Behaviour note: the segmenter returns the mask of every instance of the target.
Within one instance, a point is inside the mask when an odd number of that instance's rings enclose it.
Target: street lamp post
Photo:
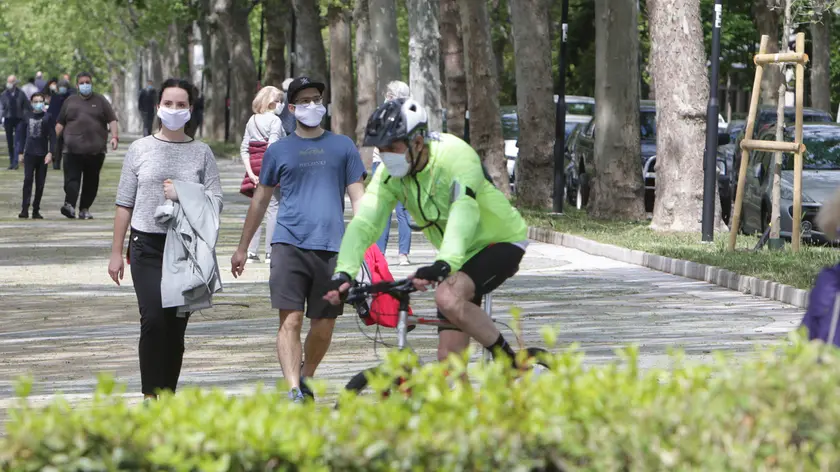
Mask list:
[[[568,16],[569,0],[563,0],[561,19],[562,25],[560,39],[559,76],[558,97],[556,107],[554,158],[553,213],[563,214],[563,207],[565,183],[564,166],[565,133],[566,115],[565,90],[567,40],[568,26]]]
[[[718,117],[719,113],[718,92],[719,61],[720,55],[720,32],[722,17],[722,7],[721,0],[715,0],[712,42],[709,99],[707,109],[706,128],[706,146],[704,158],[704,184],[702,218],[702,242],[713,242],[714,236],[715,195],[717,176],[716,160],[718,139]]]

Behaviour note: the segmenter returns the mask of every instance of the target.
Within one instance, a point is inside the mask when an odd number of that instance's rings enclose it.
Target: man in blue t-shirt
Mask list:
[[[337,257],[344,231],[344,194],[348,193],[355,213],[364,191],[365,169],[355,144],[348,136],[334,134],[320,127],[325,111],[322,95],[326,85],[299,76],[289,86],[286,100],[288,109],[296,118],[296,128],[294,133],[270,145],[264,155],[257,189],[250,205],[238,247],[231,259],[233,276],[238,277],[244,271],[248,246],[267,209],[273,190],[280,205],[277,214],[277,225],[273,235],[269,281],[272,307],[279,310],[280,324],[277,340],[278,357],[284,376],[292,387],[288,397],[297,402],[312,394],[303,379],[312,376],[329,347],[336,318],[343,313],[342,305],[334,306],[323,300],[336,264]],[[302,349],[300,338],[305,308],[305,317],[310,318],[310,330]]]

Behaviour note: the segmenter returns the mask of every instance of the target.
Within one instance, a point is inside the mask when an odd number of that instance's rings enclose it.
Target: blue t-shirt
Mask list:
[[[259,180],[261,185],[280,186],[275,192],[279,202],[276,227],[272,243],[285,243],[304,249],[338,252],[345,228],[344,217],[344,195],[348,186],[361,180],[365,174],[365,169],[354,142],[346,136],[325,131],[319,138],[308,139],[292,134],[271,144],[264,154]]]

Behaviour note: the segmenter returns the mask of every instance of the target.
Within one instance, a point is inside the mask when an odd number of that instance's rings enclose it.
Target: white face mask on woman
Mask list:
[[[299,105],[295,105],[295,118],[306,126],[314,128],[320,124],[323,117],[326,113],[326,107],[322,104],[317,105],[311,102],[307,106]]]
[[[183,128],[190,119],[191,117],[191,113],[189,109],[172,109],[159,106],[157,114],[161,121],[164,127],[172,131],[176,131]]]

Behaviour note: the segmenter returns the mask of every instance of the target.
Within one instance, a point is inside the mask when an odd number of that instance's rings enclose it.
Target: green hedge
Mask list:
[[[463,360],[424,367],[411,380],[412,397],[394,395],[383,401],[377,397],[342,394],[339,408],[321,404],[289,404],[283,391],[263,391],[244,397],[227,397],[223,392],[188,389],[148,406],[127,406],[108,379],[102,380],[92,407],[71,407],[61,400],[41,409],[24,405],[11,413],[6,437],[0,440],[0,469],[19,471],[124,470],[229,471],[299,470],[304,471],[527,471],[532,470],[653,471],[657,470],[752,471],[838,470],[840,466],[840,357],[833,350],[819,363],[820,345],[800,341],[798,332],[786,342],[739,362],[719,355],[711,365],[688,365],[675,353],[671,369],[640,371],[635,347],[622,350],[620,363],[583,369],[581,353],[571,350],[551,358],[554,371],[510,385],[508,373],[500,363],[469,369],[480,388],[460,384],[450,390],[442,371],[447,366],[454,375],[464,371]],[[393,353],[388,360],[393,365],[412,359]],[[384,375],[373,382],[384,388],[389,382]]]

